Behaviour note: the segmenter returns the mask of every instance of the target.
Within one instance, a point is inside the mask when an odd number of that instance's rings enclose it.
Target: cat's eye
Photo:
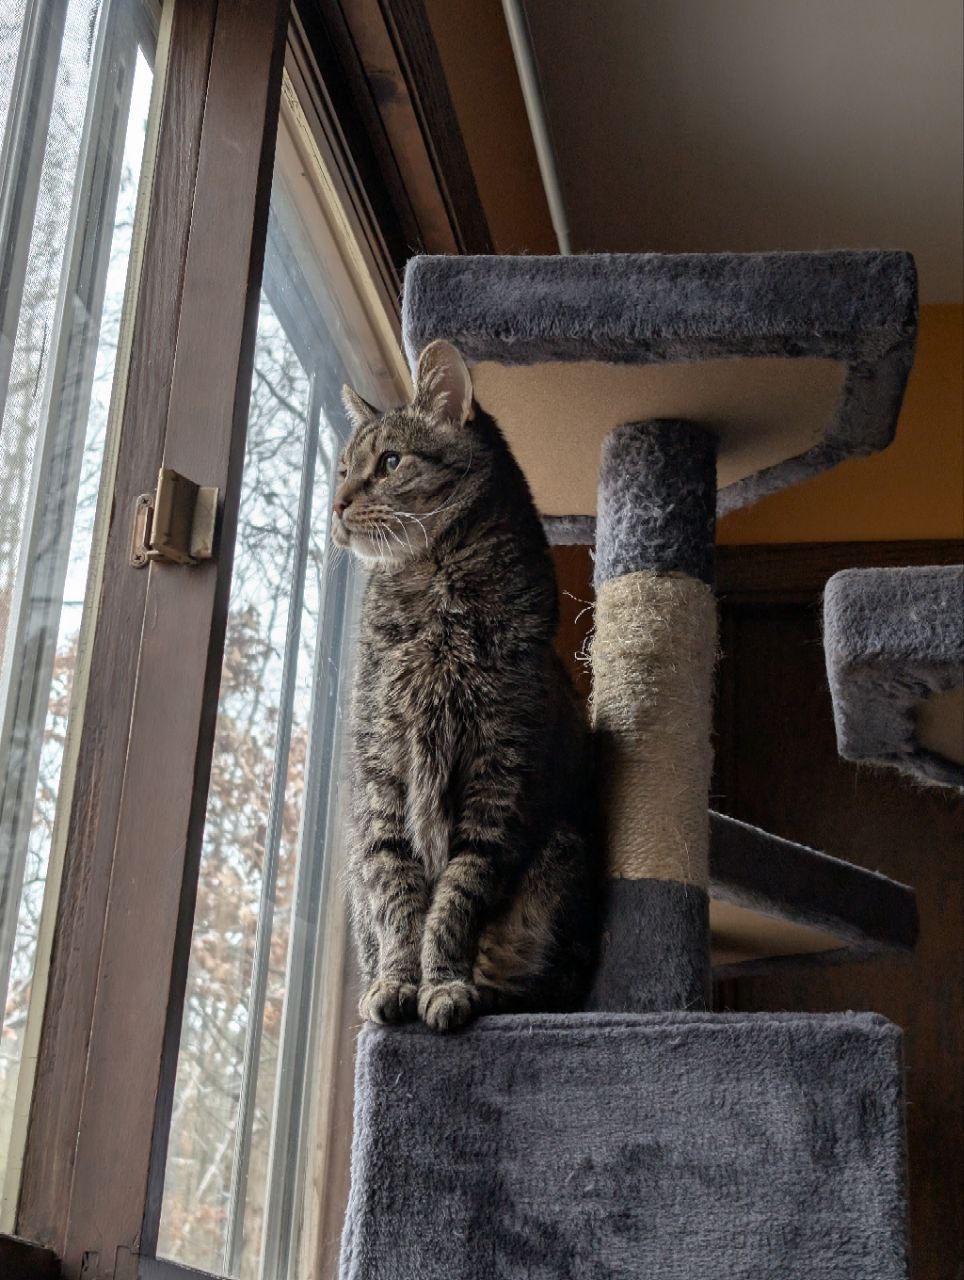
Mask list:
[[[381,467],[385,474],[390,474],[396,470],[400,463],[402,457],[397,453],[390,452],[383,455],[381,459]]]

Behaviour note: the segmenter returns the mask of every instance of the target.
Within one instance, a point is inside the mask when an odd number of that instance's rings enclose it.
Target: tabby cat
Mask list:
[[[435,341],[421,353],[412,404],[380,414],[348,387],[342,395],[354,431],[342,458],[333,516],[333,540],[356,555],[368,569],[353,700],[354,798],[349,878],[353,922],[367,987],[359,1009],[365,1019],[387,1024],[416,1017],[440,1033],[461,1027],[478,1012],[573,1009],[584,995],[592,965],[599,890],[593,844],[589,731],[552,641],[558,617],[555,578],[546,538],[525,479],[495,422],[473,402],[469,372],[453,346]]]

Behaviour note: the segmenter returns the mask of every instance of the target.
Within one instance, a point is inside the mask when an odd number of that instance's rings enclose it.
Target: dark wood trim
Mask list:
[[[298,0],[297,12],[342,125],[348,155],[352,157],[372,208],[381,211],[380,219],[399,281],[406,259],[416,253],[492,253],[492,241],[462,135],[422,0]]]
[[[403,267],[409,256],[424,249],[418,223],[370,91],[366,75],[339,6],[326,0],[296,0],[289,39],[289,69],[303,105],[310,103],[328,139],[345,195],[379,260],[378,269],[390,297],[399,298]]]
[[[960,563],[964,558],[964,540],[920,540],[916,541],[851,542],[748,545],[724,545],[717,548],[717,593],[721,600],[747,600],[799,602],[821,592],[830,576],[842,569]]]
[[[16,1237],[0,1234],[0,1276],[14,1280],[60,1280],[61,1270],[58,1258],[52,1251],[29,1241]]]
[[[209,1272],[199,1270],[168,1259],[142,1257],[139,1261],[137,1280],[221,1280],[221,1278]]]
[[[398,64],[431,162],[433,174],[447,213],[459,253],[493,253],[492,241],[458,120],[435,42],[422,0],[381,0],[380,9],[391,37]]]
[[[151,486],[160,466],[177,339],[177,319],[191,216],[217,0],[197,0],[175,6],[154,167],[153,191],[143,256],[115,483],[112,526],[108,538],[78,762],[66,840],[66,855],[20,1194],[17,1229],[24,1236],[63,1251],[87,1056],[135,682],[148,575],[129,568],[130,522],[136,496]]]

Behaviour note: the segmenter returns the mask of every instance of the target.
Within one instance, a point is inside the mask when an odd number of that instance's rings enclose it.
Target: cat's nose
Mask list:
[[[351,497],[346,495],[340,495],[335,498],[333,506],[334,513],[338,518],[342,517],[345,511],[351,504]]]

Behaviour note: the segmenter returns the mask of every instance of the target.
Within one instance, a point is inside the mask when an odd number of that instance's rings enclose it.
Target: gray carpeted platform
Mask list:
[[[717,511],[724,514],[848,459],[882,449],[892,440],[904,387],[913,359],[917,322],[916,272],[910,254],[877,250],[810,253],[720,254],[603,254],[580,257],[520,257],[424,256],[411,259],[406,272],[403,306],[404,339],[410,360],[433,338],[451,340],[471,365],[489,361],[510,366],[593,361],[616,365],[659,365],[768,357],[838,361],[845,368],[842,385],[818,440],[720,489]],[[585,511],[555,512],[547,525],[557,530],[559,541],[592,541],[594,524]]]
[[[899,1030],[876,1015],[588,1015],[488,1018],[457,1037],[441,1040],[420,1028],[362,1030],[358,1049],[352,1189],[343,1248],[341,1280],[831,1280],[906,1280],[908,1273],[904,1212],[902,1085]]]
[[[824,643],[839,749],[845,759],[898,767],[924,782],[964,787],[964,762],[960,757],[960,740],[964,734],[963,703],[950,698],[944,702],[945,732],[928,739],[924,718],[938,699],[964,686],[964,565],[845,570],[828,581],[824,601]]]

